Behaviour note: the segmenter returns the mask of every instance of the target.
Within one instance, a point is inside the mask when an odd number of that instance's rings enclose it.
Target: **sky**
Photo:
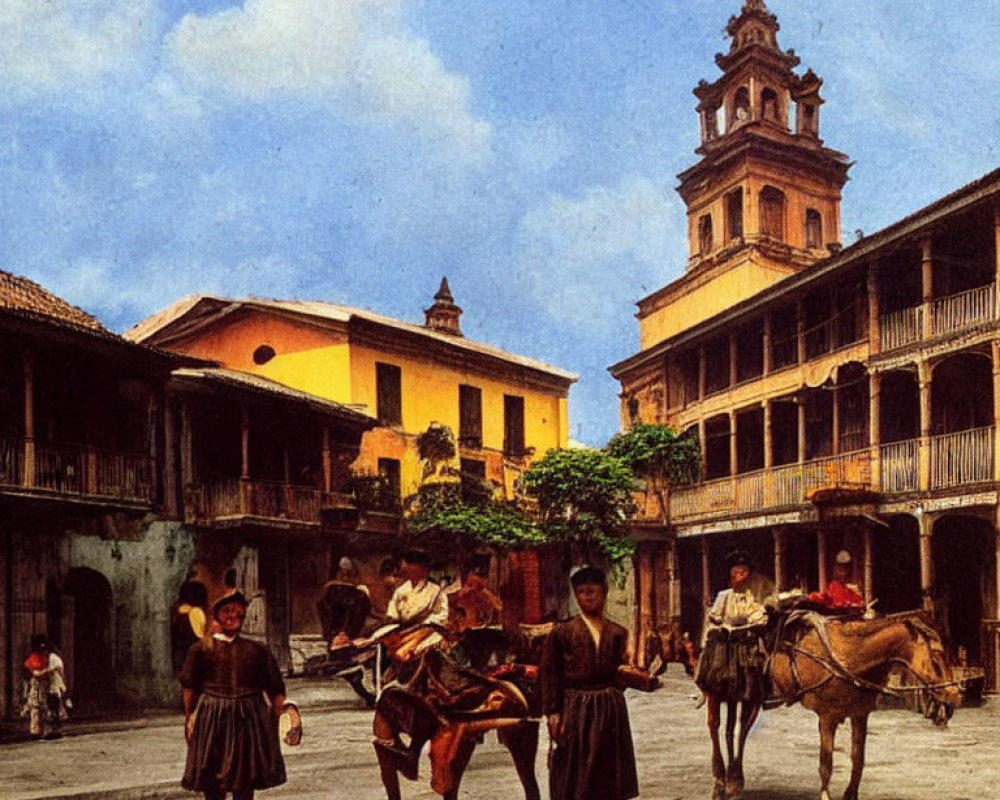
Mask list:
[[[720,75],[713,56],[729,47],[723,28],[742,0],[15,0],[2,0],[0,18],[0,267],[35,280],[119,332],[187,294],[322,300],[356,306],[420,324],[442,277],[448,276],[466,336],[579,373],[570,395],[570,437],[602,446],[618,427],[618,386],[606,369],[639,349],[635,302],[682,275],[687,258],[685,215],[675,176],[697,161],[698,125],[692,87]],[[820,126],[825,143],[855,160],[842,203],[843,240],[871,233],[1000,166],[1000,3],[995,0],[768,0],[781,25],[779,43],[825,80]]]

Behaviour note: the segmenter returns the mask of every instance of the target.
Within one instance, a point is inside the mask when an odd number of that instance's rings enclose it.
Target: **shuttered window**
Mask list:
[[[504,452],[506,456],[521,457],[525,453],[524,398],[519,396],[504,395]]]
[[[377,418],[382,426],[402,426],[401,396],[401,369],[395,365],[383,363],[376,363]]]
[[[467,385],[459,385],[459,436],[461,445],[468,448],[477,449],[482,448],[482,390],[478,387]]]

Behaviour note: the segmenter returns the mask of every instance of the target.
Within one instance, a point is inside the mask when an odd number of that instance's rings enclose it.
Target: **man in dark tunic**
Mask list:
[[[603,616],[608,590],[605,574],[597,568],[586,567],[573,574],[571,581],[581,614],[555,628],[545,641],[541,669],[543,711],[547,717],[550,736],[555,746],[550,763],[550,800],[625,800],[638,796],[637,775],[627,707],[622,690],[616,686],[617,669],[626,662],[627,630]]]
[[[252,800],[255,790],[280,785],[287,780],[278,737],[278,719],[284,709],[285,686],[275,659],[265,646],[240,637],[248,602],[238,590],[224,596],[213,605],[213,614],[220,631],[191,647],[179,678],[182,685],[188,750],[182,785],[185,789],[203,792],[206,800],[223,800],[230,791],[234,800]]]

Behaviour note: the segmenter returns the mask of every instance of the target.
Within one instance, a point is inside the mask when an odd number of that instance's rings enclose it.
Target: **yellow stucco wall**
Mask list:
[[[789,269],[779,269],[764,263],[749,260],[741,264],[736,265],[709,281],[694,286],[688,291],[679,291],[677,295],[639,320],[640,338],[640,349],[644,350],[709,318],[769,287],[789,274]]]
[[[270,314],[256,313],[235,318],[170,346],[183,353],[219,361],[224,366],[260,375],[304,391],[342,403],[363,406],[363,412],[376,417],[376,362],[400,366],[403,426],[399,430],[378,428],[365,434],[356,468],[376,473],[379,457],[400,460],[403,495],[413,492],[421,480],[422,466],[416,453],[415,438],[433,422],[447,425],[458,435],[459,417],[459,384],[468,384],[482,389],[483,451],[491,451],[491,460],[504,446],[504,394],[524,397],[525,444],[539,457],[551,448],[568,446],[567,398],[554,391],[544,391],[512,378],[500,378],[435,362],[431,359],[393,353],[367,346],[348,343],[346,331],[317,327]],[[253,361],[253,352],[264,343],[276,350],[275,358],[260,366]]]

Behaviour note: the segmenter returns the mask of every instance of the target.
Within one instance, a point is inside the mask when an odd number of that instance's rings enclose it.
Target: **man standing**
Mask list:
[[[545,641],[541,666],[542,703],[554,749],[550,764],[550,800],[627,800],[638,795],[637,774],[628,714],[623,692],[615,685],[619,667],[625,663],[628,635],[626,629],[607,619],[604,614],[608,588],[605,572],[593,567],[584,567],[572,575],[571,582],[581,613],[570,621],[557,626]]]
[[[60,726],[69,704],[64,673],[64,665],[61,657],[57,654],[46,636],[42,634],[35,634],[31,640],[31,650],[23,665],[28,677],[26,711],[29,721],[29,730],[31,735],[37,738],[56,739],[61,737]]]
[[[191,647],[179,678],[182,688],[188,750],[182,785],[185,789],[203,792],[206,800],[223,800],[229,791],[235,800],[252,800],[255,791],[283,784],[287,777],[278,739],[278,720],[284,709],[285,686],[275,659],[267,648],[240,636],[249,603],[240,592],[234,591],[217,600],[213,607],[213,616],[218,625],[218,632]]]

